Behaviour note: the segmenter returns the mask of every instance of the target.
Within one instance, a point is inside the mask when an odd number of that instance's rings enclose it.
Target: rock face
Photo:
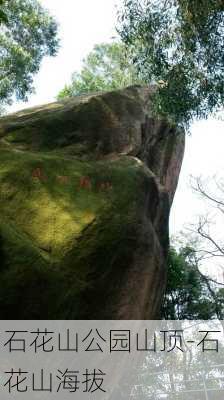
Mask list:
[[[166,277],[166,259],[168,247],[168,227],[169,213],[178,180],[184,149],[184,134],[173,127],[166,121],[152,118],[150,105],[151,89],[136,86],[120,91],[79,97],[66,101],[26,110],[0,119],[0,245],[1,267],[0,292],[0,319],[158,319]]]

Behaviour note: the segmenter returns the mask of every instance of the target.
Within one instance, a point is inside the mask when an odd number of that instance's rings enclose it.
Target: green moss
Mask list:
[[[30,144],[33,142],[33,138],[30,130],[28,129],[22,128],[24,129],[19,129],[7,135],[5,139],[8,143],[14,144],[18,143],[18,144],[22,143],[23,144]]]
[[[67,300],[69,304],[74,304],[73,298],[77,306],[69,310],[67,317],[74,318],[78,317],[82,319],[88,318],[97,318],[96,308],[95,304],[103,303],[105,315],[112,314],[112,310],[106,309],[106,302],[105,295],[117,298],[113,295],[118,293],[122,280],[125,280],[127,270],[132,258],[133,254],[131,250],[135,247],[137,240],[137,233],[136,228],[137,220],[136,211],[130,209],[125,215],[117,210],[115,215],[114,210],[110,210],[88,228],[84,235],[79,238],[76,245],[69,254],[66,260],[66,281],[70,282]],[[74,280],[74,272],[78,276],[78,280]],[[79,296],[73,297],[78,290],[80,291]],[[103,317],[103,310],[101,314]]]
[[[1,209],[0,230],[0,253],[3,264],[0,285],[0,314],[2,318],[12,317],[27,318],[63,318],[71,316],[70,306],[73,310],[73,317],[81,314],[78,305],[88,284],[89,291],[94,289],[94,284],[88,275],[105,276],[112,273],[113,262],[108,263],[106,272],[104,260],[109,257],[112,261],[115,253],[124,260],[128,252],[129,234],[136,218],[135,213],[140,174],[140,169],[136,162],[128,160],[89,162],[66,158],[55,154],[16,151],[2,148],[0,164],[0,205]],[[80,187],[80,182],[86,177],[91,186]],[[73,307],[76,301],[77,308]],[[18,304],[23,307],[18,309]]]
[[[2,319],[6,319],[29,318],[33,319],[40,318],[41,313],[45,318],[49,318],[52,312],[57,313],[57,294],[59,289],[62,289],[63,281],[60,271],[44,258],[40,251],[32,242],[29,238],[20,231],[15,228],[15,224],[10,223],[7,219],[6,221],[1,218],[0,223],[0,231],[1,245],[0,249],[1,261],[0,300],[0,314]],[[55,304],[53,312],[52,298],[55,298]],[[48,303],[49,307],[45,307]]]

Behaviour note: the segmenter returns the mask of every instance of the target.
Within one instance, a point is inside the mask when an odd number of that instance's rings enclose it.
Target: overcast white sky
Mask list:
[[[56,17],[60,25],[61,47],[57,57],[44,60],[39,74],[35,78],[35,84],[36,94],[30,97],[29,103],[16,104],[12,106],[12,111],[47,102],[54,101],[57,94],[64,84],[69,82],[72,73],[76,70],[80,69],[82,60],[92,48],[97,43],[110,41],[116,34],[115,30],[116,16],[116,6],[121,0],[40,0],[43,6],[49,9],[52,14]],[[191,136],[187,138],[185,157],[181,174],[178,188],[172,210],[170,222],[170,228],[171,234],[175,234],[182,229],[184,224],[190,222],[194,222],[197,215],[203,212],[204,206],[193,194],[189,186],[189,179],[190,175],[207,177],[217,173],[223,176],[224,166],[224,122],[211,119],[207,121],[201,121],[194,124],[191,129]]]

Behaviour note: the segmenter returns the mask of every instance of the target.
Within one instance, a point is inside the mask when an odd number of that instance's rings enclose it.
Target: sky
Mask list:
[[[43,6],[47,8],[56,18],[59,23],[59,35],[61,39],[61,46],[56,58],[45,58],[42,63],[40,71],[34,80],[36,94],[32,95],[27,103],[16,103],[10,108],[11,112],[32,106],[54,101],[59,91],[70,81],[71,75],[74,71],[80,70],[83,58],[91,51],[94,45],[98,43],[111,41],[116,35],[115,29],[117,9],[121,0],[40,0]],[[179,231],[183,230],[184,226],[197,221],[197,216],[203,212],[206,208],[205,204],[194,195],[190,186],[190,176],[212,177],[216,174],[223,176],[224,166],[224,122],[213,119],[205,121],[195,122],[191,128],[191,134],[186,137],[186,150],[178,187],[171,212],[170,223],[170,234],[176,236]],[[222,227],[217,224],[215,228],[220,236],[222,236]]]

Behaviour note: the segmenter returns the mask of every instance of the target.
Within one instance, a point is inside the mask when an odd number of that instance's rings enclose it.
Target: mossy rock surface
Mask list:
[[[165,260],[168,243],[168,221],[170,202],[175,190],[183,153],[183,140],[176,132],[169,135],[173,127],[166,127],[166,136],[161,130],[161,121],[152,130],[146,122],[152,120],[150,113],[150,91],[145,88],[135,87],[121,91],[78,98],[17,113],[0,119],[0,246],[1,268],[0,291],[0,314],[2,319],[18,319],[143,318],[158,314],[159,302],[155,296],[152,278],[154,273],[154,287],[162,291],[165,279]],[[158,141],[160,159],[150,165],[150,139],[155,152]],[[169,166],[177,168],[172,180],[169,174]]]

